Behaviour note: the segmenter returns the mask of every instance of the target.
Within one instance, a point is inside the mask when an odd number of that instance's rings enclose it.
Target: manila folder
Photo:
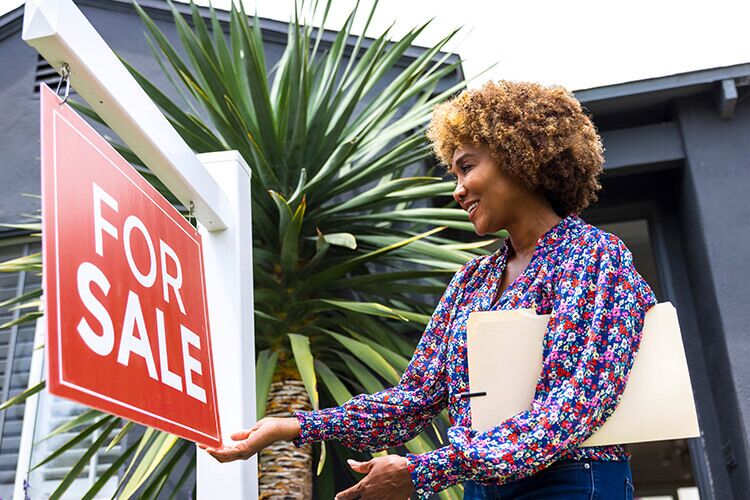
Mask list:
[[[595,446],[696,437],[700,434],[688,370],[675,308],[667,301],[650,308],[646,314],[641,344],[619,404],[604,424],[579,446]],[[470,314],[468,325],[468,363],[471,394],[472,429],[482,432],[523,411],[530,410],[542,365],[543,343],[549,315],[537,315],[533,309],[474,312]]]

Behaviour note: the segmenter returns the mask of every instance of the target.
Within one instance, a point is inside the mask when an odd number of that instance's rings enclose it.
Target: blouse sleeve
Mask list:
[[[470,277],[478,259],[474,259],[455,274],[434,311],[411,360],[398,385],[371,395],[363,394],[356,396],[341,406],[317,411],[299,411],[294,413],[300,423],[301,435],[293,442],[298,447],[308,442],[335,439],[351,449],[376,451],[400,445],[415,437],[447,404],[447,388],[445,379],[446,361],[446,336],[449,332],[456,304],[460,299],[466,280]]]
[[[411,476],[420,498],[465,480],[488,481],[503,483],[526,477],[550,465],[562,451],[576,447],[601,426],[617,405],[639,346],[645,311],[656,302],[652,291],[633,266],[631,253],[615,236],[607,235],[581,250],[561,267],[555,290],[555,300],[545,339],[542,373],[548,382],[548,391],[537,390],[531,409],[520,413],[483,433],[464,427],[453,427],[448,430],[450,445],[425,454],[407,456]]]

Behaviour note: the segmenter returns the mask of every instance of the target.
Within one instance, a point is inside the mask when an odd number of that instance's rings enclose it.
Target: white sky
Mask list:
[[[568,0],[380,0],[369,34],[377,35],[395,20],[394,35],[402,35],[410,28],[435,17],[433,22],[417,43],[428,46],[458,26],[463,28],[452,47],[464,60],[464,72],[469,79],[495,63],[495,67],[469,84],[475,86],[488,79],[530,80],[564,85],[573,90],[722,66],[750,62],[750,0]],[[260,16],[287,21],[295,0],[244,0],[248,12],[257,11]],[[338,30],[354,4],[354,0],[335,0],[326,27]],[[22,0],[0,0],[0,14],[22,4]],[[372,0],[362,0],[359,27],[363,25]],[[232,0],[213,0],[214,7],[227,8]]]

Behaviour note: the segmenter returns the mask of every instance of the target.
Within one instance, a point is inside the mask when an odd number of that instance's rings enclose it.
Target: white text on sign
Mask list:
[[[182,284],[182,269],[178,255],[167,243],[159,239],[158,243],[159,263],[157,267],[156,246],[145,224],[135,215],[127,216],[119,228],[103,215],[103,209],[106,204],[109,213],[118,213],[118,201],[97,184],[92,182],[92,193],[94,224],[94,244],[97,255],[104,257],[105,243],[105,233],[113,240],[121,241],[120,248],[123,252],[133,277],[145,288],[152,288],[160,275],[163,299],[168,305],[173,297],[182,315],[187,315],[180,292]],[[183,378],[169,368],[164,312],[157,307],[153,312],[157,326],[156,330],[159,359],[158,371],[150,342],[139,294],[129,289],[117,350],[117,362],[125,366],[129,365],[131,353],[144,359],[150,377],[183,392]],[[115,345],[115,328],[110,315],[106,308],[93,293],[92,286],[97,286],[104,296],[108,295],[111,285],[104,273],[92,262],[84,262],[79,265],[77,272],[78,293],[84,305],[100,324],[101,332],[96,332],[85,318],[81,318],[77,328],[79,335],[92,351],[101,356],[108,356],[113,352]],[[206,404],[206,390],[193,382],[193,374],[202,375],[201,362],[190,354],[190,347],[201,351],[200,337],[183,325],[179,325],[182,353],[184,385],[184,393]],[[148,250],[149,261],[146,269],[139,269],[134,259],[133,242],[134,238],[142,238]],[[170,275],[168,261],[174,266],[174,272]]]

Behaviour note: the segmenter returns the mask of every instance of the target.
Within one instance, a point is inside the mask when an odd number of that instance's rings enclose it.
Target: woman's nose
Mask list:
[[[453,191],[453,196],[456,201],[460,203],[461,203],[462,199],[465,198],[465,197],[467,193],[461,181],[457,181],[455,187]]]

